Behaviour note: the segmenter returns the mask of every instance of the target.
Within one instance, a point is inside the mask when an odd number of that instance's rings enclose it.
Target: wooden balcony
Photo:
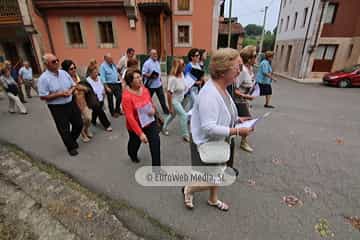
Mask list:
[[[0,25],[23,24],[22,23],[22,19],[20,10],[18,4],[16,0],[0,0]]]
[[[171,13],[171,0],[136,0],[137,4],[140,10],[141,11],[146,14],[159,14],[160,12],[164,12],[165,14],[170,15]]]
[[[116,8],[123,7],[127,4],[129,0],[34,0],[35,5],[38,9],[43,10],[49,9],[70,8]]]

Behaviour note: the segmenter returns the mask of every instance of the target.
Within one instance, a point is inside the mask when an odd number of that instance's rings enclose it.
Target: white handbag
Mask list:
[[[211,141],[206,143],[205,143],[198,146],[198,151],[202,162],[209,164],[220,164],[229,161],[230,157],[230,144],[224,141]]]

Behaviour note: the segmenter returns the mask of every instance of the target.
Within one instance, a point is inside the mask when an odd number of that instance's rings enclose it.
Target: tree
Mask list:
[[[262,30],[263,30],[262,26],[261,26],[254,24],[248,24],[245,28],[245,32],[247,36],[260,36],[262,34]]]

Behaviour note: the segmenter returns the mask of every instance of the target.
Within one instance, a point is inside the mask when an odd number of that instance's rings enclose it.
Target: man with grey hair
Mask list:
[[[144,77],[144,85],[149,89],[151,96],[152,97],[154,93],[156,93],[164,113],[169,115],[169,111],[167,107],[164,93],[161,78],[161,70],[160,63],[158,60],[158,55],[157,50],[153,49],[150,52],[150,56],[148,60],[144,63],[142,70],[142,73]]]
[[[19,76],[19,80],[23,82],[25,86],[25,90],[28,98],[31,98],[31,88],[33,88],[38,95],[38,91],[33,78],[33,74],[32,69],[28,61],[24,61],[23,64],[23,65],[20,69],[18,74]]]
[[[104,56],[104,62],[101,64],[100,69],[100,78],[104,85],[107,96],[108,104],[110,113],[114,118],[118,118],[122,113],[121,108],[121,102],[122,92],[121,85],[117,68],[118,67],[114,64],[113,59],[110,53],[109,53]],[[115,103],[115,109],[114,106],[114,96],[116,100]]]
[[[52,54],[45,54],[43,58],[46,70],[40,77],[38,81],[38,87],[40,99],[46,101],[49,109],[55,122],[58,131],[70,155],[74,156],[78,154],[77,150],[78,148],[77,140],[82,130],[83,124],[80,111],[76,105],[73,98],[73,92],[75,89],[75,83],[67,72],[59,69],[59,59]]]

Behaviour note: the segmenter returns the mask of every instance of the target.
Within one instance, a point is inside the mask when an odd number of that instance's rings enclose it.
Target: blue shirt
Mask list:
[[[32,69],[30,66],[29,68],[21,67],[19,71],[19,76],[21,76],[23,80],[32,80],[33,78]]]
[[[75,86],[75,83],[67,72],[62,70],[59,70],[57,74],[52,72],[48,70],[47,70],[43,73],[42,73],[38,81],[38,87],[39,95],[41,98],[43,96],[47,96],[53,93],[65,91],[69,90],[71,87]],[[72,101],[72,96],[68,96],[70,97],[63,97],[57,98],[46,102],[50,105],[57,105],[64,104],[68,103]]]
[[[107,62],[103,62],[100,67],[100,77],[101,81],[105,84],[109,84],[120,83],[119,78],[119,76],[116,65],[114,64],[108,64]]]
[[[160,73],[159,74],[158,78],[154,79],[150,79],[151,83],[149,87],[152,88],[158,88],[162,86],[161,79],[161,70],[160,63],[159,61],[155,61],[151,58],[150,58],[143,64],[142,74],[150,74],[154,71],[158,73]],[[145,81],[149,81],[150,80],[145,77]]]
[[[256,81],[257,83],[266,84],[271,84],[272,82],[271,78],[268,77],[264,74],[268,74],[272,73],[272,68],[269,61],[265,59],[260,63],[259,68],[256,75]]]

